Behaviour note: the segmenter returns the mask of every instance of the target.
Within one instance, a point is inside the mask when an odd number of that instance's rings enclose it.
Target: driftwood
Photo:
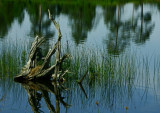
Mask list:
[[[69,71],[65,71],[65,72],[60,74],[59,72],[60,72],[61,65],[64,60],[70,56],[67,54],[65,54],[61,59],[61,54],[60,56],[61,50],[61,36],[62,38],[61,31],[59,25],[52,17],[52,16],[49,9],[48,11],[49,15],[49,18],[53,23],[56,29],[58,34],[58,38],[56,43],[55,44],[48,52],[45,58],[44,59],[43,64],[40,66],[37,65],[37,59],[36,57],[41,44],[44,42],[44,38],[42,37],[37,36],[32,44],[29,54],[29,58],[28,61],[21,71],[20,75],[16,76],[14,79],[15,81],[30,80],[35,80],[41,78],[53,78],[53,80],[57,80],[57,78],[59,78],[64,75],[64,74]],[[56,54],[56,60],[55,64],[49,67],[48,65],[51,57],[55,52]]]

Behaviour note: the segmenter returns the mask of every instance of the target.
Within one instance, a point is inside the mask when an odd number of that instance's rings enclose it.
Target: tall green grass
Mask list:
[[[122,81],[124,84],[131,83],[133,79],[134,80],[136,74],[135,74],[137,70],[135,69],[137,69],[135,61],[136,60],[135,56],[134,56],[130,54],[124,54],[117,57],[113,56],[110,55],[105,52],[105,49],[101,50],[96,50],[89,48],[88,48],[81,46],[82,47],[78,47],[75,49],[69,50],[68,46],[64,48],[68,48],[62,52],[64,53],[68,52],[73,57],[62,65],[66,68],[67,68],[74,73],[72,77],[76,79],[79,79],[88,69],[89,81],[94,78],[98,78],[98,80],[105,80],[109,82],[113,81],[119,83],[121,83],[118,81]]]
[[[18,41],[16,39],[15,43],[8,39],[6,40],[5,40],[1,46],[0,57],[0,77],[10,77],[12,78],[20,72],[20,70],[22,67],[26,62],[28,58],[26,57],[28,57],[28,53],[29,51],[28,46],[25,45],[25,42],[22,43],[22,45],[17,44]]]
[[[104,49],[98,49],[96,50],[83,45],[73,48],[69,48],[73,46],[71,45],[65,44],[67,45],[63,47],[62,52],[63,53],[69,53],[72,57],[72,58],[68,60],[63,64],[63,68],[69,69],[72,73],[68,74],[69,78],[77,80],[81,78],[88,69],[88,76],[86,77],[87,83],[97,82],[97,84],[101,84],[101,82],[105,82],[109,84],[116,84],[120,86],[130,86],[128,85],[144,86],[149,85],[158,76],[159,72],[160,64],[159,66],[160,60],[156,59],[151,61],[151,59],[155,59],[147,56],[140,56],[138,53],[134,52],[127,52],[122,54],[118,56],[114,56],[107,53],[108,52]]]
[[[5,39],[4,39],[0,45],[0,86],[1,92],[4,96],[4,94],[8,95],[5,97],[10,98],[10,95],[13,95],[14,98],[11,99],[14,100],[16,103],[16,101],[21,99],[22,100],[24,95],[25,95],[24,89],[18,84],[13,81],[13,77],[19,74],[21,70],[21,69],[25,64],[27,62],[28,58],[29,47],[30,45],[27,40],[23,40],[25,42],[22,42],[22,40],[19,40],[17,38],[13,39],[11,39],[8,37]],[[21,41],[20,43],[17,42]]]
[[[160,89],[156,86],[158,81],[159,76],[160,60],[154,56],[145,56],[140,53],[135,52],[137,51],[129,51],[118,56],[114,56],[107,53],[106,49],[99,49],[95,50],[84,45],[80,45],[77,47],[71,44],[66,44],[62,49],[62,53],[69,53],[72,57],[72,58],[63,63],[63,68],[69,69],[70,73],[66,76],[67,81],[65,86],[72,88],[71,94],[74,96],[67,99],[69,102],[78,98],[82,103],[95,104],[96,99],[105,106],[112,110],[121,104],[128,102],[128,103],[132,101],[134,94],[138,92],[143,99],[147,99],[147,95],[152,92],[149,92],[154,89],[155,97]],[[79,80],[84,74],[88,70],[87,76],[85,78],[82,83],[89,99],[84,100],[84,95],[81,90],[78,86],[74,81]]]

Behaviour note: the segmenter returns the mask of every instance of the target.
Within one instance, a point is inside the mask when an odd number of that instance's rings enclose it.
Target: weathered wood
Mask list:
[[[54,71],[57,65],[61,65],[59,64],[63,63],[64,60],[70,56],[67,54],[65,54],[60,60],[59,62],[56,62],[56,64],[47,69],[43,70],[36,71],[38,72],[33,75],[28,77],[30,78],[27,79],[31,80],[44,77],[51,77],[51,75],[54,76],[52,74]]]
[[[59,62],[60,58],[61,48],[61,36],[62,38],[61,31],[59,25],[53,18],[51,14],[49,9],[48,8],[49,18],[51,21],[52,21],[56,28],[58,35],[57,45],[56,56],[56,63]],[[58,73],[60,69],[60,65],[57,65],[55,68],[55,72],[52,76],[52,77],[54,80],[57,79]]]
[[[44,38],[42,37],[36,36],[35,39],[32,44],[29,54],[28,62],[26,64],[22,69],[19,75],[15,77],[14,76],[14,80],[22,80],[23,79],[30,73],[31,69],[35,67],[35,65],[36,53],[41,44],[44,42]]]
[[[36,56],[36,52],[37,50],[44,41],[44,38],[42,37],[36,36],[36,37],[33,43],[32,44],[29,55],[29,60],[27,64],[29,64],[29,69],[35,67],[35,65],[34,61]]]
[[[61,31],[59,25],[52,17],[52,16],[49,9],[48,11],[49,15],[49,19],[52,21],[57,31],[58,35],[57,41],[53,47],[53,48],[49,50],[46,56],[42,65],[41,66],[37,66],[36,62],[36,55],[37,51],[40,46],[44,41],[44,38],[42,37],[36,36],[35,40],[33,42],[30,50],[28,62],[27,63],[23,68],[20,74],[13,79],[18,80],[23,80],[21,79],[29,80],[33,80],[41,78],[51,78],[51,76],[53,80],[57,80],[57,77],[62,76],[66,73],[67,73],[67,71],[63,73],[60,74],[59,72],[61,68],[61,65],[64,60],[70,56],[68,54],[64,55],[61,59],[61,36],[62,38]],[[49,67],[48,66],[48,65],[50,61],[51,57],[56,51],[56,60],[55,64]]]
[[[59,44],[56,43],[53,48],[49,50],[46,56],[43,64],[42,63],[42,67],[41,70],[42,70],[46,69],[52,55],[56,52],[57,46]]]
[[[60,41],[58,41],[58,47],[56,53],[56,64],[59,62],[60,58],[60,48],[61,50],[60,45]],[[55,81],[57,79],[58,73],[60,69],[60,65],[58,65],[55,67],[55,71],[53,75],[52,73],[52,77]]]
[[[61,31],[58,23],[54,20],[52,15],[51,14],[49,9],[48,8],[49,18],[51,21],[52,21],[56,28],[58,35],[58,40],[61,40],[62,34],[61,36]]]

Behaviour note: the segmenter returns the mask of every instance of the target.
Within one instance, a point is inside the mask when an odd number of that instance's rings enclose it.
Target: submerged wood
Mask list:
[[[51,13],[50,15],[50,10],[48,10],[49,16],[49,18],[53,23],[56,29],[58,34],[58,38],[57,41],[53,47],[48,52],[45,58],[44,59],[43,64],[40,66],[37,65],[36,57],[38,49],[39,49],[41,44],[44,42],[44,38],[42,37],[36,36],[35,40],[33,42],[29,53],[29,57],[28,61],[24,67],[22,69],[20,75],[16,76],[14,79],[15,81],[28,80],[33,80],[41,78],[47,78],[51,79],[52,76],[53,80],[57,80],[57,76],[59,79],[59,75],[63,75],[68,71],[66,71],[63,73],[59,74],[59,73],[61,66],[62,62],[67,58],[70,56],[67,54],[66,54],[61,58],[60,54],[61,52],[61,37],[62,37],[60,28],[58,23],[53,19]],[[56,51],[56,60],[55,64],[49,67],[48,66],[51,57]]]

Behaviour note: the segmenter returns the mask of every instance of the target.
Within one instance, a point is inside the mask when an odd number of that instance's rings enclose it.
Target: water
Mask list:
[[[66,112],[71,113],[122,113],[126,112],[133,113],[159,113],[160,97],[160,93],[159,86],[160,82],[159,73],[160,62],[159,58],[160,52],[159,53],[160,19],[160,11],[159,4],[153,3],[136,4],[130,3],[122,5],[102,5],[82,4],[78,5],[74,4],[44,4],[29,2],[22,3],[14,2],[0,2],[0,65],[0,112],[4,113],[43,112],[47,113],[47,112],[56,110],[62,113]],[[55,28],[48,18],[47,9],[51,10],[53,16],[60,26],[63,35],[62,40],[63,49],[65,49],[68,41],[69,44],[70,52],[73,56],[73,62],[78,65],[79,64],[82,69],[78,69],[77,76],[73,74],[66,78],[65,87],[69,88],[69,90],[65,91],[58,88],[55,91],[55,85],[51,83],[46,84],[42,83],[34,83],[30,82],[29,85],[17,83],[13,81],[13,77],[17,75],[25,64],[27,62],[28,54],[31,44],[37,34],[45,37],[46,41],[42,46],[43,54],[46,54],[48,50],[55,42],[57,38],[57,34]],[[105,67],[105,63],[102,65],[104,69],[101,74],[94,78],[86,77],[82,84],[83,89],[77,84],[76,80],[82,76],[86,70],[85,67],[85,62],[88,62],[87,58],[94,61],[93,65],[103,61],[100,56],[100,54],[109,56],[112,59],[110,63],[111,65]],[[57,103],[55,95],[59,97],[66,97],[62,100],[68,104],[64,105],[63,101]],[[106,68],[110,68],[109,72],[105,72]],[[82,59],[79,63],[76,58]],[[60,91],[60,95],[56,92],[56,91]],[[124,108],[128,106],[128,111]],[[126,62],[126,66],[122,64]]]

